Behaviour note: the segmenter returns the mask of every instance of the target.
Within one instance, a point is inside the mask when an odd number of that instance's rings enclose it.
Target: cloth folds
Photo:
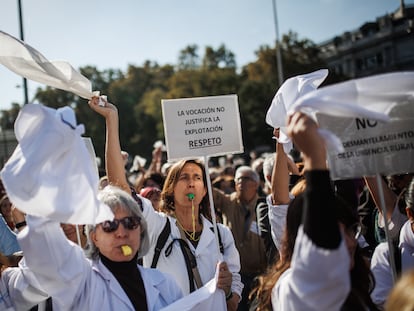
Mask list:
[[[223,311],[227,310],[224,291],[217,288],[218,269],[217,267],[215,277],[205,284],[204,286],[197,290],[164,308],[160,311],[208,311],[212,310],[219,311]]]
[[[321,69],[310,73],[293,77],[286,80],[278,90],[272,101],[271,105],[268,110],[266,116],[266,123],[274,128],[280,128],[280,133],[278,141],[283,144],[285,153],[289,153],[292,148],[292,144],[290,139],[287,134],[286,125],[286,118],[292,106],[299,98],[312,91],[313,91],[324,81],[328,74],[328,69]]]
[[[83,98],[88,99],[94,96],[99,96],[99,92],[92,92],[91,83],[88,79],[75,70],[68,62],[62,61],[50,61],[38,51],[29,45],[5,32],[0,31],[0,63],[17,74],[28,79],[53,87],[71,92]]]
[[[278,140],[284,143],[289,143],[285,130],[286,116],[295,111],[301,111],[315,118],[317,113],[332,116],[359,118],[365,118],[383,122],[388,122],[392,119],[406,118],[412,115],[412,105],[414,101],[414,92],[412,88],[414,84],[414,72],[410,71],[381,74],[363,78],[355,79],[316,89],[326,77],[328,71],[323,69],[311,73],[291,78],[285,81],[276,94],[266,116],[266,123],[276,128],[281,127],[281,136]],[[328,128],[322,134],[327,142],[327,148],[339,151],[343,150],[339,140]],[[404,110],[408,113],[402,116],[394,112],[396,107],[405,106]],[[289,152],[290,148],[285,148],[285,152]]]
[[[69,106],[55,110],[38,104],[27,104],[22,108],[15,122],[15,134],[19,143],[14,152],[1,171],[1,178],[12,203],[25,213],[44,217],[61,223],[82,224],[94,224],[113,218],[113,214],[107,206],[99,202],[97,197],[99,178],[97,174],[96,165],[91,158],[84,141],[81,136],[84,131],[83,125],[77,125],[74,112]]]

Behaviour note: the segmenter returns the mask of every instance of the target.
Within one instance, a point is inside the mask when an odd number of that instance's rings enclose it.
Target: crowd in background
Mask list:
[[[322,143],[318,151],[311,150],[310,141],[320,142],[312,124],[302,116],[295,120],[291,132],[297,148],[287,155],[276,140],[274,152],[241,157],[228,155],[212,159],[208,165],[210,176],[206,176],[213,187],[215,218],[224,240],[225,265],[220,268],[223,273],[222,287],[225,294],[228,310],[286,310],[293,306],[301,306],[302,310],[341,310],[403,310],[398,307],[409,303],[414,286],[412,267],[414,269],[414,173],[408,172],[403,174],[382,176],[382,189],[385,200],[385,211],[380,208],[380,188],[374,177],[331,181],[326,173],[329,169],[320,163],[326,162]],[[183,174],[203,175],[203,165],[189,161],[167,162],[165,148],[157,144],[148,165],[141,165],[139,155],[130,155],[127,150],[112,150],[119,153],[119,162],[113,162],[108,175],[108,165],[99,168],[100,188],[122,201],[123,195],[109,189],[113,183],[113,172],[124,175],[126,184],[117,184],[141,205],[141,209],[136,211],[131,207],[119,210],[114,205],[113,210],[122,220],[102,226],[105,232],[97,234],[97,241],[88,244],[99,248],[101,255],[100,259],[115,276],[136,309],[144,300],[148,309],[152,304],[144,295],[149,289],[143,270],[139,270],[146,288],[133,289],[130,280],[113,266],[116,261],[102,251],[105,247],[98,241],[99,234],[116,231],[123,226],[132,230],[145,225],[140,234],[149,238],[149,249],[153,248],[167,218],[175,222],[170,225],[185,230],[181,240],[188,240],[188,249],[201,259],[203,254],[198,252],[206,226],[211,226],[213,216],[203,210],[203,200],[207,193],[197,198],[198,220],[179,216],[181,207],[187,204],[194,209],[195,198],[179,201],[177,192],[172,192],[172,202],[168,201],[169,190],[178,186]],[[3,186],[0,191],[1,224],[0,259],[2,271],[9,267],[17,267],[23,255],[15,235],[27,226],[25,216],[13,207]],[[74,226],[60,224],[67,238],[87,249],[88,232],[82,228],[79,233]],[[155,308],[168,304],[193,291],[191,287],[179,285],[180,290]],[[33,308],[51,308],[55,297],[49,291]],[[157,270],[168,272],[168,259],[162,254]],[[199,263],[203,285],[212,273],[204,274],[203,263]],[[130,258],[143,265],[150,259],[137,255]],[[164,285],[169,289],[176,283],[166,277]],[[345,270],[349,271],[349,280],[340,274]],[[206,181],[199,186],[206,191]],[[139,253],[143,242],[134,251]],[[98,111],[107,119],[112,117]],[[309,141],[303,141],[300,137],[308,137]],[[126,267],[135,274],[135,268]],[[48,223],[37,222],[47,227]],[[57,298],[62,294],[55,291]],[[328,250],[322,254],[319,250]],[[62,307],[56,304],[53,308]]]

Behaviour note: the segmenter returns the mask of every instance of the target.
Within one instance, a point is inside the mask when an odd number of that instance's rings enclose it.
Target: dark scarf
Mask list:
[[[115,262],[100,254],[101,261],[111,272],[115,277],[127,295],[136,310],[148,310],[145,288],[140,272],[138,268],[137,259],[137,254],[131,261],[125,262]]]

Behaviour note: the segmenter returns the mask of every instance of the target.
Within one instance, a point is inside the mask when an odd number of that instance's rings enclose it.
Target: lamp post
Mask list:
[[[18,0],[18,10],[19,16],[20,34],[20,38],[23,42],[24,41],[24,37],[23,22],[22,13],[21,0]],[[24,98],[24,104],[27,104],[28,102],[28,94],[27,79],[25,78],[23,78],[23,82]]]
[[[277,14],[276,1],[277,0],[272,0],[273,7],[274,19],[276,38],[276,55],[278,74],[279,86],[281,86],[284,80],[283,73],[283,69],[281,51],[280,46],[279,31]]]

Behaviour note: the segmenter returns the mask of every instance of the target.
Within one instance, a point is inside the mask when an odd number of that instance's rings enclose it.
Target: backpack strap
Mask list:
[[[154,252],[154,256],[152,261],[151,268],[156,268],[159,258],[161,251],[165,245],[166,242],[171,231],[171,227],[170,222],[168,217],[167,216],[167,220],[162,231],[159,236],[157,240],[156,246]]]
[[[132,198],[137,202],[139,206],[141,211],[143,211],[143,206],[141,198],[139,196],[136,191],[133,187],[130,187],[131,193]]]
[[[184,232],[182,227],[178,225],[177,226],[180,232],[181,239],[179,240],[181,249],[186,263],[190,286],[190,292],[193,292],[195,290],[194,283],[194,281],[197,286],[197,288],[201,288],[203,284],[202,283],[200,275],[197,267],[197,263],[196,259],[189,246],[187,242],[187,239]]]
[[[202,287],[201,280],[197,268],[197,264],[196,260],[189,247],[186,241],[185,236],[180,239],[174,239],[166,249],[167,258],[171,252],[173,241],[178,241],[184,257],[186,264],[190,287],[190,292],[192,292],[196,289],[194,285],[194,281],[196,281],[198,287]],[[161,252],[164,247],[171,232],[171,227],[169,218],[167,216],[167,220],[157,240],[156,245],[154,252],[154,256],[152,261],[151,268],[156,268]],[[220,252],[224,255],[224,249],[223,245],[220,231],[217,226]],[[211,226],[210,228],[212,231],[213,229]]]

